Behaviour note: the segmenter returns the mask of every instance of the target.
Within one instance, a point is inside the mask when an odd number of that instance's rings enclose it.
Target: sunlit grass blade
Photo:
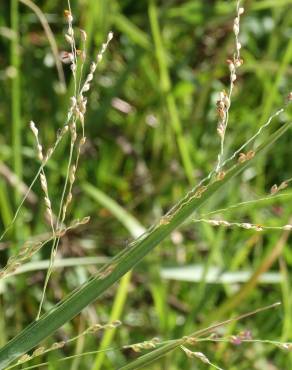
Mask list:
[[[56,258],[54,266],[56,269],[61,268],[94,265],[102,265],[109,262],[110,258],[98,256],[99,257],[77,257],[57,259]],[[13,276],[33,271],[37,271],[49,268],[50,260],[41,260],[39,261],[32,261],[24,264],[17,269],[14,273],[8,276]],[[6,278],[9,279],[9,277]]]
[[[174,267],[162,268],[161,273],[161,278],[168,280],[191,282],[195,282],[197,283],[201,282],[203,277],[205,278],[206,284],[235,284],[244,283],[249,280],[254,271],[250,270],[224,271],[219,268],[215,266],[208,266],[208,270],[205,276],[204,275],[204,266],[201,264],[197,265],[188,265],[180,267]],[[260,276],[258,282],[262,284],[280,284],[282,281],[281,275],[277,272],[271,272],[269,273],[265,273]]]

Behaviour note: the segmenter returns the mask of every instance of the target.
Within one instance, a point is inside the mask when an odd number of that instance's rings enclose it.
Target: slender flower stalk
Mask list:
[[[86,77],[84,83],[82,83],[82,75],[86,54],[85,46],[86,32],[82,30],[81,33],[83,45],[83,50],[79,52],[76,48],[75,36],[73,26],[73,17],[71,12],[70,1],[68,0],[68,9],[64,13],[68,24],[68,28],[65,37],[71,48],[71,53],[68,53],[71,65],[70,66],[74,83],[74,96],[70,99],[71,103],[68,115],[68,123],[70,135],[70,148],[65,181],[63,188],[56,224],[57,230],[64,224],[68,208],[73,198],[72,191],[76,176],[82,149],[86,141],[84,125],[84,117],[86,112],[87,102],[87,98],[83,95],[89,91],[97,65],[102,61],[104,53],[113,37],[113,33],[109,32],[106,42],[102,44],[101,51],[97,54],[96,61],[92,62],[90,66],[90,71]],[[53,241],[51,252],[49,267],[46,274],[45,280],[36,320],[40,317],[48,283],[53,270],[54,263],[61,237],[56,235]],[[77,81],[78,57],[78,53],[81,57],[80,64],[81,62],[79,81]],[[79,122],[81,127],[81,137],[78,141],[78,126]],[[76,156],[73,163],[74,152]]]
[[[227,128],[229,120],[229,111],[235,82],[237,78],[237,69],[243,64],[243,60],[241,59],[240,54],[241,45],[239,41],[240,20],[240,16],[244,13],[244,8],[240,6],[240,0],[237,1],[236,11],[237,13],[235,19],[234,18],[233,30],[235,38],[235,52],[232,59],[227,59],[227,63],[229,68],[230,76],[229,92],[227,94],[224,89],[219,95],[219,99],[217,102],[218,124],[217,128],[217,132],[220,138],[220,151],[218,155],[218,159],[215,171],[218,173],[222,167],[222,163],[224,156],[224,149],[225,135]]]

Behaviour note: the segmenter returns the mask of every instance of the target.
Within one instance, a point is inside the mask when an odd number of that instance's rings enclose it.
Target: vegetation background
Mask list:
[[[98,265],[115,255],[137,234],[157,220],[189,189],[210,172],[216,163],[220,143],[217,133],[216,101],[220,90],[228,87],[230,75],[225,60],[234,53],[233,25],[235,1],[169,0],[165,1],[97,0],[71,0],[75,25],[87,31],[88,55],[94,56],[111,29],[115,35],[96,74],[89,98],[86,126],[87,141],[78,173],[70,213],[71,220],[91,215],[90,223],[70,232],[63,238],[59,251],[60,262],[50,281],[44,306],[45,312],[96,271]],[[289,232],[283,230],[258,232],[236,228],[213,227],[207,224],[188,222],[148,256],[119,284],[46,341],[46,345],[77,335],[93,323],[120,319],[124,324],[109,336],[108,331],[102,347],[116,348],[103,354],[78,357],[61,364],[54,361],[65,356],[97,350],[104,336],[100,335],[81,337],[68,348],[51,352],[41,360],[50,362],[49,369],[113,369],[138,356],[131,350],[117,350],[122,346],[158,337],[164,340],[179,338],[211,323],[279,301],[283,303],[279,309],[264,312],[220,330],[221,334],[230,335],[248,329],[254,338],[292,342],[292,303],[291,284],[292,252]],[[0,221],[3,229],[9,225],[24,188],[30,184],[39,167],[29,121],[36,121],[44,147],[53,144],[57,129],[63,125],[72,89],[70,67],[63,65],[67,89],[64,93],[57,73],[50,44],[36,14],[22,1],[11,0],[0,2],[0,128]],[[292,0],[249,0],[242,4],[245,8],[241,23],[240,38],[244,63],[239,71],[231,108],[225,150],[230,154],[250,137],[282,105],[291,88],[292,32]],[[200,210],[201,214],[267,196],[272,186],[292,176],[290,131],[266,155],[261,157]],[[50,250],[48,246],[33,258],[26,271],[0,282],[0,345],[4,344],[36,317],[45,275],[41,261],[49,259]],[[292,353],[266,343],[235,345],[231,343],[205,343],[194,346],[220,367],[227,369],[292,369]],[[45,221],[42,189],[36,184],[15,225],[0,243],[0,262],[3,267],[9,256],[16,252],[20,244],[29,238],[49,231],[49,224]],[[288,187],[282,196],[233,208],[221,214],[225,220],[277,226],[291,223],[292,194]],[[69,49],[63,37],[66,25],[62,11],[67,8],[67,1],[36,1],[48,20],[60,51]],[[49,163],[48,181],[53,207],[60,203],[60,188],[65,176],[68,144],[64,142]],[[196,359],[189,359],[178,350],[152,365],[148,369],[208,369],[207,365]],[[228,280],[207,281],[215,267],[229,274]],[[276,120],[275,127],[291,117],[291,110]],[[260,141],[275,129],[270,127],[261,135]],[[239,281],[238,271],[249,272]],[[22,181],[15,183],[15,175]],[[19,27],[19,38],[14,36]]]

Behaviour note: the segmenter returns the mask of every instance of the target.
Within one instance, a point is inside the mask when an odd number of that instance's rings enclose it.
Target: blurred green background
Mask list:
[[[236,4],[232,1],[198,0],[133,1],[129,0],[71,0],[74,24],[87,31],[88,63],[93,59],[111,29],[115,35],[98,69],[89,95],[86,122],[87,141],[78,172],[69,220],[91,215],[90,223],[69,233],[63,238],[59,251],[59,258],[99,257],[99,262],[116,254],[144,227],[148,227],[215,166],[220,144],[217,132],[216,101],[221,90],[229,86],[229,72],[225,61],[234,54],[234,40],[232,30]],[[280,309],[265,312],[220,330],[221,334],[230,334],[249,329],[255,338],[292,341],[292,307],[291,284],[292,258],[291,241],[287,232],[279,231],[256,232],[242,229],[214,228],[208,225],[189,222],[176,232],[138,266],[121,288],[117,286],[56,334],[46,344],[76,335],[94,322],[108,322],[117,292],[125,296],[115,305],[116,313],[123,323],[107,347],[117,347],[158,337],[164,340],[180,337],[216,321],[278,301],[283,303]],[[72,90],[71,72],[68,65],[62,64],[67,88],[64,93],[56,68],[50,44],[39,19],[26,2],[12,0],[0,2],[0,173],[0,220],[2,230],[9,225],[26,186],[30,184],[39,167],[33,136],[29,128],[29,121],[33,119],[39,129],[42,144],[46,148],[53,144],[58,128],[63,127]],[[235,87],[226,139],[226,153],[230,154],[256,132],[269,116],[284,104],[285,98],[291,90],[292,61],[292,0],[250,0],[242,3],[245,8],[241,23],[240,38],[244,63],[239,70]],[[201,209],[202,214],[240,202],[267,197],[270,187],[292,176],[290,131],[265,155]],[[0,284],[0,309],[1,345],[36,317],[45,274],[38,261],[49,259],[50,250],[47,246],[34,258],[29,271],[5,280]],[[238,345],[223,344],[200,344],[194,349],[204,353],[217,365],[226,369],[292,369],[292,356],[288,352],[271,345],[259,343]],[[43,193],[37,183],[24,205],[15,225],[1,242],[0,264],[4,266],[8,257],[16,252],[24,240],[51,230],[44,217]],[[103,359],[90,355],[60,364],[53,362],[58,358],[99,348],[101,336],[85,337],[62,351],[55,351],[43,359],[51,362],[50,369],[68,368],[73,369],[113,369],[138,356],[131,350],[109,351]],[[234,208],[222,214],[226,220],[278,226],[291,222],[291,197],[288,186],[285,197]],[[44,307],[45,311],[85,280],[99,266],[78,264],[77,266],[56,268],[51,279]],[[47,173],[53,209],[57,210],[66,169],[69,143],[65,139],[49,163]],[[36,1],[48,21],[60,52],[69,48],[63,37],[67,26],[62,12],[68,8],[66,1]],[[207,365],[187,358],[182,352],[177,351],[149,367],[153,369],[208,369]],[[230,274],[229,282],[208,282],[208,275],[215,267]],[[260,136],[259,141],[291,117],[291,110],[285,112]],[[242,281],[238,281],[238,270],[250,273]],[[267,271],[273,272],[272,278],[261,279]]]

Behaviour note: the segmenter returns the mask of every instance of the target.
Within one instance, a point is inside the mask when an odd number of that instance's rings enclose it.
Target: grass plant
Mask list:
[[[285,38],[291,24],[285,11],[291,1],[270,2],[265,0],[249,3],[216,1],[214,5],[189,1],[160,3],[154,0],[136,5],[126,1],[68,3],[64,15],[64,25],[57,16],[49,17],[54,5],[44,1],[43,9],[30,0],[10,1],[10,28],[1,27],[0,32],[10,40],[10,66],[3,75],[3,80],[11,79],[10,90],[11,146],[5,144],[1,133],[0,170],[4,178],[0,180],[1,232],[0,310],[1,320],[0,369],[60,368],[69,362],[72,369],[169,369],[202,367],[220,369],[264,368],[271,361],[277,369],[288,369],[292,366],[290,276],[292,256],[288,247],[292,225],[290,200],[291,168],[288,162],[292,95],[289,80],[292,43]],[[176,266],[187,269],[194,261],[202,270],[198,285],[185,281],[158,281],[164,266]],[[40,51],[47,68],[54,65],[55,83],[51,83],[51,71],[43,80],[44,86],[33,76],[30,81],[22,70],[33,68],[33,49],[47,41],[47,55]],[[251,270],[247,281],[210,283],[207,278],[209,270],[216,265],[220,274]],[[262,275],[272,270],[281,277],[275,284],[258,285]],[[45,95],[47,85],[55,93],[52,101],[37,96],[35,88],[39,87]],[[20,298],[14,305],[8,289],[12,283],[18,288]],[[36,30],[26,35],[28,22]],[[247,346],[253,348],[258,357],[249,354]],[[13,197],[8,196],[8,186],[13,186]],[[263,60],[257,62],[253,55],[263,55]],[[15,329],[7,322],[15,317]],[[211,59],[210,65],[202,61],[202,57]],[[24,295],[28,283],[32,290]],[[25,84],[30,87],[25,95]]]

